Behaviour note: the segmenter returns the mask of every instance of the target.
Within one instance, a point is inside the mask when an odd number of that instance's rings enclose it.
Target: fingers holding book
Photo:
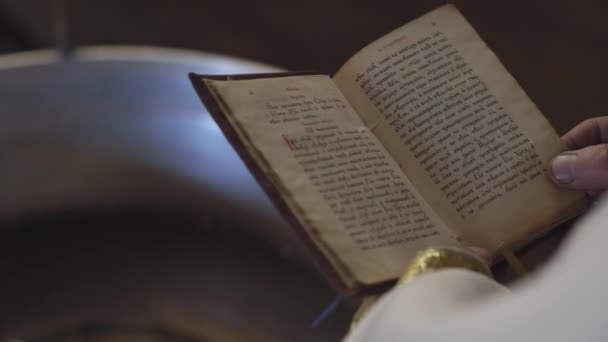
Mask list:
[[[580,190],[587,191],[591,196],[595,197],[602,193],[608,186],[608,116],[589,119],[584,121],[565,134],[562,138],[566,143],[569,150],[560,154],[553,159],[551,163],[551,172],[553,181],[559,186],[575,190]]]

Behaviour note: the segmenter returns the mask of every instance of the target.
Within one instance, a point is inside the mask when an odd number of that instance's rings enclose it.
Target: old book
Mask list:
[[[370,44],[347,61],[333,77],[316,73],[292,73],[218,76],[190,75],[192,82],[208,110],[276,205],[309,245],[324,273],[346,293],[359,293],[389,284],[400,276],[411,257],[425,246],[476,245],[495,253],[504,248],[524,243],[580,212],[585,205],[584,195],[556,188],[549,179],[547,168],[551,158],[566,148],[558,135],[517,83],[455,7],[446,5],[392,32]]]

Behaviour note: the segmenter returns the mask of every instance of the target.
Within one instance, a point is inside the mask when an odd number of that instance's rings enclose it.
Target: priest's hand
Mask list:
[[[595,196],[601,194],[604,190],[608,188],[608,116],[604,116],[586,120],[581,123],[564,135],[562,138],[566,143],[569,150],[560,154],[554,158],[551,164],[551,170],[553,181],[558,185],[570,189],[587,191],[590,195]]]

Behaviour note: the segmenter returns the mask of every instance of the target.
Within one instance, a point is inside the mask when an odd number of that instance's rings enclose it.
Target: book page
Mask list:
[[[328,76],[313,75],[233,81],[206,81],[227,108],[233,125],[238,128],[240,138],[246,140],[251,152],[278,188],[301,224],[330,261],[343,272],[343,277],[351,276],[361,283],[368,284],[389,280],[400,276],[409,260],[419,249],[432,245],[453,245],[457,243],[453,235],[415,191],[410,183],[382,145],[360,119]]]
[[[537,108],[454,6],[446,5],[379,39],[354,56],[333,78],[366,124],[378,137],[427,201],[449,226],[463,233],[466,242],[482,246],[494,251],[501,246],[516,242],[570,217],[580,208],[582,195],[559,189],[548,178],[547,167],[552,157],[564,149],[563,143]]]

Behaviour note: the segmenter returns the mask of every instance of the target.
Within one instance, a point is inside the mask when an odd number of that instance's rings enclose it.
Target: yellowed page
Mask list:
[[[275,181],[292,210],[326,256],[343,273],[343,277],[351,276],[363,284],[371,284],[395,278],[401,274],[410,258],[421,248],[432,245],[453,245],[457,243],[453,236],[413,189],[410,183],[388,153],[356,114],[329,77],[315,75],[236,81],[206,81],[229,109],[233,126],[240,128],[239,134],[250,146],[250,151]]]
[[[446,5],[398,29],[371,44],[348,61],[334,77],[336,83],[367,125],[378,137],[430,205],[450,227],[463,233],[466,242],[495,250],[506,243],[512,243],[530,236],[570,216],[580,208],[582,195],[556,188],[548,179],[547,168],[550,159],[564,148],[563,143],[542,114],[454,6]]]

